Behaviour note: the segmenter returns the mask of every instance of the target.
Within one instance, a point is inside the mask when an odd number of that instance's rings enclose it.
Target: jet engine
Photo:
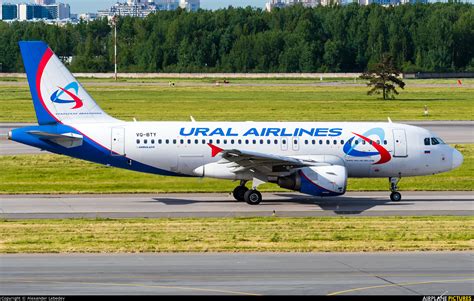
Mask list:
[[[305,167],[288,176],[276,178],[276,182],[280,187],[301,192],[306,194],[318,196],[335,196],[344,194],[346,190],[347,180],[347,171],[346,167],[339,165],[331,165],[329,166],[325,166]]]

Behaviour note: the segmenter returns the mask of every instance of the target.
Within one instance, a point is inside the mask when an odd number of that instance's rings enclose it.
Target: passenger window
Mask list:
[[[140,144],[140,139],[137,139],[136,142],[138,144]]]
[[[197,139],[195,139],[194,143],[197,144],[199,144],[199,140]]]
[[[255,144],[256,144],[256,140],[252,140],[252,143]]]
[[[387,140],[384,140],[384,145],[387,145]]]
[[[233,139],[229,142],[232,144],[234,144],[235,141]]]
[[[430,145],[430,138],[424,138],[424,145]]]
[[[175,139],[173,139],[173,144],[176,144],[177,142],[177,140]]]
[[[264,144],[264,143],[263,139],[260,139],[260,144]]]
[[[206,140],[204,139],[202,139],[202,144],[206,144]]]
[[[155,144],[155,140],[153,138],[151,141],[151,144]]]
[[[166,144],[169,144],[169,139],[166,139],[165,143],[166,141]]]
[[[344,140],[341,140],[341,145],[344,144]]]
[[[337,140],[334,140],[333,143],[335,146],[337,144]]]
[[[321,140],[319,140],[319,144],[322,145],[323,143],[323,141]]]
[[[308,140],[305,140],[305,144],[307,145],[308,144]]]
[[[182,139],[180,139],[180,144],[184,144],[184,140]]]
[[[359,144],[359,140],[356,140],[355,143],[355,145],[358,145]]]
[[[267,141],[267,144],[271,144],[271,140],[269,138]]]
[[[249,144],[249,140],[245,140],[245,144]]]
[[[224,144],[227,144],[227,140],[225,138],[223,141]]]
[[[148,140],[147,142],[147,139],[144,139],[144,144],[147,144]]]
[[[364,141],[363,139],[362,144],[365,145],[366,143],[365,139]]]
[[[329,145],[330,143],[330,141],[328,140],[326,140],[326,144]]]
[[[158,144],[162,144],[162,140],[160,138],[158,141]]]
[[[216,144],[220,144],[220,139],[217,139],[216,142]]]
[[[294,143],[295,145],[298,144],[298,140],[294,140]]]
[[[278,144],[278,140],[276,138],[274,141],[274,144]]]
[[[238,142],[238,144],[242,144],[242,140],[239,139]]]
[[[282,140],[282,144],[286,144],[286,140]]]
[[[188,144],[191,144],[191,140],[189,138],[187,141]]]
[[[213,141],[212,138],[211,140],[210,138],[209,143],[211,143],[212,145]]]

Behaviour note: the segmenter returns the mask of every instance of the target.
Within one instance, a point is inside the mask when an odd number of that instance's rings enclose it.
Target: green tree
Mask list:
[[[405,87],[405,83],[401,80],[399,76],[401,72],[399,69],[394,66],[393,59],[390,55],[384,54],[380,62],[374,65],[373,69],[366,72],[359,77],[368,81],[367,86],[372,88],[367,92],[368,95],[377,94],[382,94],[384,100],[390,98],[394,98],[394,94],[399,94],[395,87],[398,86],[403,89]]]

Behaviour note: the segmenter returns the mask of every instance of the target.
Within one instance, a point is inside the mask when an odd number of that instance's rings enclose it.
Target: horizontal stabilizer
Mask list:
[[[33,131],[28,131],[29,134],[37,136],[44,140],[47,140],[62,146],[66,148],[71,148],[81,146],[83,142],[83,136],[78,134],[72,133],[67,133],[59,134],[40,131],[32,130]]]

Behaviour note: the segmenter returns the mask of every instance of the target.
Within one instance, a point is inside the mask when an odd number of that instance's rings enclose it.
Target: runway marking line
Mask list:
[[[473,281],[474,279],[474,278],[464,278],[466,279],[444,280],[425,281],[421,282],[412,282],[398,283],[382,285],[364,287],[356,288],[340,291],[333,292],[328,294],[328,296],[340,295],[343,294],[351,292],[380,288],[393,287],[399,287],[416,285],[429,284],[439,283],[454,282]]]
[[[224,290],[208,289],[188,287],[167,286],[157,285],[134,284],[124,283],[103,283],[85,282],[77,281],[76,283],[82,284],[95,285],[121,286],[141,287],[146,288],[158,288],[167,289],[188,290],[210,292],[222,293],[229,294],[242,295],[257,296],[261,296],[258,294],[243,292]],[[33,281],[23,280],[16,280],[16,282],[31,283],[46,283],[67,284],[71,284],[75,282],[59,281],[53,281],[37,280]]]

